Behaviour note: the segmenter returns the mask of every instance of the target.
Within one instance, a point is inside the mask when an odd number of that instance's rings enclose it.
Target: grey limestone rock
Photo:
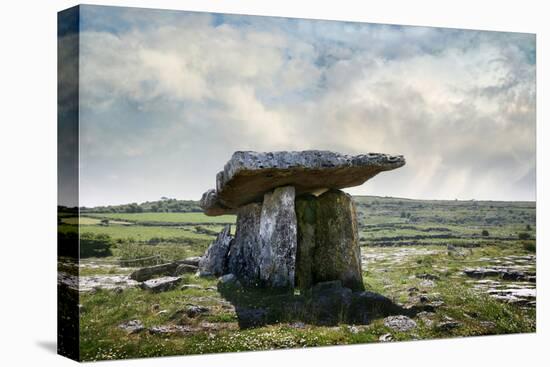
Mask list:
[[[338,190],[331,190],[317,197],[316,234],[316,243],[314,251],[313,268],[313,279],[314,283],[333,280],[340,280],[343,286],[356,291],[364,290],[362,275],[359,241],[355,207],[350,195]]]
[[[154,292],[162,292],[170,290],[176,287],[182,278],[178,277],[167,276],[169,277],[164,277],[152,279],[146,281],[141,284],[141,288]]]
[[[142,322],[141,321],[136,319],[137,320],[131,320],[123,323],[118,326],[119,328],[124,330],[125,331],[129,334],[133,334],[138,333],[144,330],[144,326]]]
[[[231,225],[226,225],[218,235],[216,239],[211,243],[204,255],[199,262],[199,270],[201,275],[212,275],[217,277],[225,274],[227,267],[227,257],[233,237],[231,235]]]
[[[404,332],[411,330],[417,327],[416,322],[407,316],[403,315],[397,315],[393,316],[389,316],[384,319],[384,325],[389,328],[395,331]]]
[[[198,267],[196,266],[185,264],[179,264],[172,275],[177,276],[184,274],[195,273],[198,271]]]
[[[297,243],[296,266],[295,275],[296,273],[296,286],[300,289],[305,290],[309,288],[313,285],[313,260],[316,241],[317,201],[315,195],[303,195],[295,199],[295,206],[297,221]]]
[[[172,275],[175,271],[179,264],[176,261],[171,263],[163,264],[154,266],[144,267],[136,270],[130,274],[130,278],[139,282],[145,281],[150,279],[156,276],[165,275]]]
[[[232,273],[240,279],[247,285],[255,285],[259,279],[259,270],[258,263],[260,255],[259,237],[260,229],[260,221],[262,205],[257,203],[251,203],[238,209],[235,237],[231,244],[229,251],[227,273]]]
[[[326,189],[338,189],[360,185],[380,172],[394,169],[402,166],[406,163],[402,155],[395,156],[377,153],[370,153],[352,156],[328,151],[311,150],[307,151],[290,151],[268,152],[239,151],[235,152],[222,171],[217,174],[216,183],[216,189],[208,190],[203,196],[200,203],[207,215],[218,215],[231,213],[241,206],[253,202],[261,201],[265,193],[282,186],[294,186],[296,194],[311,193]]]
[[[263,202],[260,220],[259,237],[260,252],[258,261],[259,271],[259,277],[262,284],[267,287],[284,288],[294,288],[296,252],[297,246],[297,231],[296,214],[294,206],[295,192],[294,187],[290,186],[285,186],[265,194]]]

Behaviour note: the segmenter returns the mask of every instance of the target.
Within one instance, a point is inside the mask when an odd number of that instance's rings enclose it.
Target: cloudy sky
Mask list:
[[[80,76],[80,205],[90,206],[156,200],[163,196],[194,200],[215,184],[215,175],[235,150],[288,150],[327,149],[350,154],[377,152],[405,155],[408,164],[399,170],[382,173],[362,186],[347,190],[351,194],[450,199],[535,200],[535,35],[524,34],[312,20],[86,6],[81,11]]]

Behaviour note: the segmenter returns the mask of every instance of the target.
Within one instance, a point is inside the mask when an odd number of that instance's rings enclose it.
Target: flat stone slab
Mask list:
[[[146,281],[140,284],[142,289],[147,290],[154,292],[162,292],[170,290],[176,287],[180,281],[182,277],[177,277],[167,276],[169,277],[164,277],[152,279]]]
[[[373,153],[354,155],[347,155],[329,151],[310,150],[306,151],[290,151],[268,152],[236,151],[221,171],[216,176],[216,189],[209,190],[203,194],[200,204],[206,214],[211,216],[234,213],[237,208],[252,202],[261,201],[265,193],[281,186],[295,186],[297,196],[304,193],[314,193],[328,189],[339,189],[361,185],[366,181],[381,172],[399,168],[405,164],[404,156]]]

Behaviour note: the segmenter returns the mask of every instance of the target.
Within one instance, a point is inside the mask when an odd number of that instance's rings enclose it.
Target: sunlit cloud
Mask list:
[[[84,206],[160,199],[161,195],[195,200],[214,183],[215,174],[235,150],[280,150],[329,149],[346,153],[381,152],[405,154],[408,165],[396,171],[382,174],[360,187],[347,190],[352,193],[420,198],[530,200],[535,198],[535,35],[526,34],[472,31],[421,27],[402,27],[357,23],[160,11],[83,6],[81,34],[81,160],[86,169],[81,171],[81,201]]]

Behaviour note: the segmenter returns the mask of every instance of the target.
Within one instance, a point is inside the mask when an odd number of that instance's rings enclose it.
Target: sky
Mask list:
[[[93,6],[81,6],[80,25],[80,206],[93,206],[157,200],[162,196],[198,200],[203,192],[215,186],[215,176],[235,150],[267,151],[320,149],[352,154],[374,152],[404,155],[408,164],[396,170],[382,173],[358,187],[346,189],[350,194],[389,196],[424,199],[535,200],[535,124],[535,34],[529,34],[268,17]]]

